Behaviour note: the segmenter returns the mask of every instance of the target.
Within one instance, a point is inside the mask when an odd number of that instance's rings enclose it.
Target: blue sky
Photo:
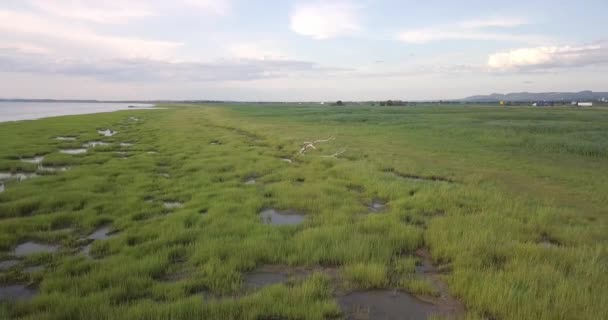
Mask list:
[[[325,1],[161,0],[3,0],[0,5],[0,97],[131,99],[307,100],[429,99],[454,98],[494,92],[608,90],[608,29],[605,25],[608,1],[453,1],[329,0]]]

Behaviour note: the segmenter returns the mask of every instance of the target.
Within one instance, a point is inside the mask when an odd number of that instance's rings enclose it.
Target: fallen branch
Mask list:
[[[304,142],[300,151],[300,154],[303,155],[309,150],[307,149],[314,149],[316,150],[315,144],[320,143],[328,142],[333,140],[336,138],[332,137],[331,138],[325,139],[316,140],[312,142]]]
[[[335,158],[337,159],[339,155],[340,155],[346,152],[346,149],[343,149],[331,155],[325,155],[320,157],[327,158]]]

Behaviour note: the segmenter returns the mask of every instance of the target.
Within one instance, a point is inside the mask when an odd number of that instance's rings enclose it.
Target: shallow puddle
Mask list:
[[[93,240],[93,241],[98,240],[106,240],[113,237],[116,234],[112,230],[110,226],[102,226],[89,235],[86,239]],[[92,242],[82,247],[81,252],[85,257],[90,258],[91,258],[90,253],[91,248],[92,246]]]
[[[246,185],[252,185],[256,184],[256,179],[254,178],[249,178],[243,183]]]
[[[110,232],[111,234],[111,227],[109,226],[103,226],[95,231],[87,237],[88,239],[95,240],[103,240],[107,239],[111,237]]]
[[[0,172],[0,181],[15,180],[22,181],[31,178],[37,177],[37,173],[29,173],[21,172],[23,173],[18,173]]]
[[[344,314],[346,319],[363,319],[402,320],[406,319],[417,320],[427,320],[430,316],[439,312],[438,308],[432,304],[423,301],[407,293],[395,290],[386,290],[374,290],[353,292],[336,298]]]
[[[85,148],[79,148],[77,149],[62,149],[61,148],[60,153],[67,154],[75,155],[78,154],[83,154],[87,152],[87,149]]]
[[[70,169],[70,167],[52,166],[47,166],[39,165],[38,169],[39,171],[48,172],[62,172],[66,171]]]
[[[7,270],[12,268],[19,264],[20,262],[21,261],[17,260],[12,259],[14,260],[9,260],[1,261],[0,264],[0,270]]]
[[[301,223],[305,220],[305,215],[295,210],[290,209],[286,210],[265,209],[259,212],[263,222],[267,224],[278,225],[296,225]]]
[[[36,273],[44,270],[44,266],[31,266],[23,269],[24,272],[27,273]]]
[[[38,253],[53,253],[58,250],[59,246],[53,245],[43,244],[31,241],[28,241],[17,246],[14,250],[14,255],[22,257],[27,256]]]
[[[82,146],[88,148],[94,147],[92,148],[99,146],[105,146],[109,145],[109,143],[101,141],[89,141]]]
[[[90,258],[91,258],[90,253],[90,249],[91,251],[92,244],[88,244],[82,248],[81,252],[85,257]]]
[[[105,129],[107,130],[98,130],[97,132],[102,135],[108,137],[110,137],[115,135],[119,132],[109,129]]]
[[[246,274],[244,278],[244,284],[247,288],[254,289],[259,289],[276,284],[286,283],[291,280],[297,280],[306,278],[311,273],[301,270],[296,270],[292,268],[284,266],[266,265]]]
[[[371,203],[371,204],[368,205],[368,209],[372,212],[377,213],[383,212],[386,208],[386,202],[383,201],[378,199],[373,199]]]
[[[173,209],[180,208],[184,205],[180,202],[164,202],[163,204],[166,209]]]
[[[291,159],[285,158],[281,158],[281,161],[289,163],[292,163],[293,161]]]
[[[65,141],[75,141],[76,139],[76,137],[66,136],[59,136],[55,138],[56,140]]]
[[[131,147],[135,144],[131,143],[127,143],[123,142],[119,144],[121,147]]]
[[[26,287],[25,285],[9,285],[7,286],[0,286],[0,301],[9,300],[28,300],[34,297],[38,294],[38,291],[34,289]]]
[[[37,156],[39,157],[27,158],[22,158],[21,161],[23,162],[35,164],[40,164],[44,158],[44,156]]]
[[[248,288],[257,289],[263,288],[263,287],[287,282],[289,279],[289,275],[285,273],[256,272],[257,271],[246,275],[244,283]]]
[[[416,266],[416,273],[420,276],[429,281],[437,292],[439,293],[439,297],[422,297],[426,300],[435,304],[437,308],[437,312],[444,316],[458,317],[464,314],[465,310],[464,305],[450,294],[449,289],[445,281],[440,278],[440,274],[450,269],[444,266],[439,268],[433,265],[431,256],[429,252],[425,247],[420,249],[416,250],[416,254],[420,259],[420,264]]]

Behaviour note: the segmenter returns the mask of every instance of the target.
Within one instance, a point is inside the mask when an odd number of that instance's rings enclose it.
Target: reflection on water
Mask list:
[[[129,104],[119,103],[93,103],[57,102],[0,102],[0,122],[24,120],[31,120],[57,116],[67,115],[86,114],[117,111],[120,110],[136,110],[141,108],[129,108]],[[142,105],[142,107],[152,107],[152,105]]]

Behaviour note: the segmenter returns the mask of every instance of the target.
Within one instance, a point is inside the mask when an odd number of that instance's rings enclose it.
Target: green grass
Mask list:
[[[0,260],[10,257],[13,247],[28,240],[62,245],[57,253],[27,257],[18,268],[0,274],[0,283],[28,283],[38,286],[41,294],[29,302],[0,303],[0,318],[47,319],[260,319],[265,318],[320,319],[341,317],[334,296],[337,288],[352,290],[371,288],[401,288],[417,294],[436,295],[430,282],[415,275],[415,250],[427,246],[437,264],[447,267],[446,280],[452,294],[467,306],[467,319],[598,319],[608,311],[608,109],[554,109],[424,106],[412,108],[228,105],[216,106],[177,106],[162,110],[125,111],[0,124],[0,172],[34,172],[37,168],[18,159],[44,154],[44,166],[70,166],[67,172],[45,173],[31,180],[6,182],[6,191],[0,194]],[[246,273],[264,264],[337,269],[337,278],[321,272],[300,282],[267,287],[253,293],[244,289]],[[264,208],[295,209],[308,215],[302,225],[281,227],[262,224],[258,214]],[[117,231],[110,239],[93,241],[90,260],[78,253],[89,233],[107,224]],[[60,154],[57,150],[99,140],[113,143],[79,155]],[[304,156],[298,154],[303,141],[336,137]],[[383,213],[370,214],[367,207],[376,198],[388,203]],[[23,266],[45,264],[45,271],[30,275],[20,271]],[[95,130],[109,127],[120,132],[114,137],[101,137]],[[164,276],[182,272],[188,276],[175,282],[163,281]],[[184,203],[181,208],[165,209],[164,201]],[[55,136],[78,136],[78,141],[57,141]],[[337,159],[320,157],[346,149]],[[256,185],[243,184],[251,176],[256,176]],[[132,147],[118,147],[119,142],[135,143]],[[280,158],[293,158],[291,165]],[[414,176],[436,180],[409,179]]]

